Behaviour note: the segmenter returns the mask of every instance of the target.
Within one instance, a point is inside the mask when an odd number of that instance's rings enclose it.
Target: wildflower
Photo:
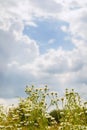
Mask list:
[[[64,98],[61,98],[62,102],[64,101]]]
[[[31,116],[32,115],[28,113],[24,115],[26,116],[27,117]]]

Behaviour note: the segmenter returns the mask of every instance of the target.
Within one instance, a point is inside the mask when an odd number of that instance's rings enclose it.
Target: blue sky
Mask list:
[[[87,60],[87,5],[87,1],[77,0],[46,0],[39,2],[39,0],[14,0],[10,1],[10,0],[6,1],[0,0],[0,10],[1,8],[0,15],[0,104],[4,103],[7,105],[16,102],[16,97],[22,97],[26,96],[24,90],[26,85],[30,85],[34,84],[37,87],[43,87],[46,83],[52,91],[58,91],[62,96],[66,88],[71,89],[75,89],[75,91],[79,92],[83,99],[87,99]]]
[[[24,31],[23,31],[26,36],[27,34],[30,38],[36,40],[39,45],[40,51],[41,53],[45,53],[48,49],[52,48],[57,49],[58,47],[62,47],[66,50],[72,49],[74,46],[70,40],[70,36],[71,37],[69,33],[67,31],[67,33],[62,31],[61,26],[64,25],[68,27],[69,26],[68,23],[62,21],[50,20],[52,19],[48,20],[37,20],[37,18],[34,22],[36,23],[36,27],[34,26],[25,26]]]

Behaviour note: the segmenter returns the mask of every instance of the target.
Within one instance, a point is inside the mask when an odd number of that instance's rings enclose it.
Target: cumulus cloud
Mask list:
[[[21,26],[17,26],[19,25],[14,23],[9,29],[10,30],[0,30],[0,54],[1,52],[0,59],[0,63],[1,61],[0,68],[0,95],[2,98],[4,94],[4,97],[12,97],[12,95],[15,96],[17,89],[18,85],[16,84],[22,84],[27,78],[27,81],[29,77],[25,76],[27,75],[23,73],[24,72],[20,70],[20,65],[33,62],[37,57],[39,54],[39,48],[36,42],[28,37],[22,34],[22,30]],[[30,80],[32,75],[33,74],[30,74]],[[17,97],[18,95],[18,94],[16,95]],[[17,87],[15,87],[16,85]],[[5,90],[7,91],[4,91]]]
[[[31,2],[33,6],[34,4],[35,8],[37,8],[41,10],[43,14],[46,14],[44,15],[49,14],[47,15],[59,12],[63,11],[62,10],[62,4],[58,3],[57,4],[54,0],[50,0],[46,1],[47,0],[42,1],[36,0],[32,0]]]
[[[26,84],[30,84],[35,83],[36,85],[43,84],[49,84],[47,85],[51,87],[52,90],[52,85],[56,91],[63,91],[63,88],[69,87],[77,89],[82,95],[86,95],[87,87],[87,73],[86,75],[87,69],[87,59],[86,61],[87,53],[87,36],[86,38],[87,30],[87,1],[85,0],[84,1],[80,0],[73,0],[69,1],[65,0],[55,0],[41,1],[37,0],[33,1],[27,0],[22,0],[16,1],[18,0],[12,0],[14,1],[8,0],[6,1],[0,0],[0,10],[1,8],[0,14],[1,18],[0,19],[0,71],[0,97],[5,98],[9,97],[10,98],[20,95],[23,95],[24,88]],[[40,54],[39,46],[37,42],[33,39],[32,39],[28,36],[23,34],[23,31],[26,25],[31,26],[37,26],[36,22],[35,24],[35,19],[45,20],[44,19],[59,21],[60,20],[67,23],[67,25],[63,25],[63,24],[60,25],[61,30],[65,32],[70,34],[72,43],[76,46],[71,50],[66,51],[62,47],[54,49],[49,49],[46,53],[42,54]],[[50,43],[54,42],[54,39],[52,39],[48,42]],[[4,99],[0,99],[1,103],[6,101]]]
[[[0,105],[4,105],[4,106],[6,109],[7,112],[9,108],[13,106],[12,105],[16,104],[14,105],[17,105],[18,100],[15,98],[10,99],[6,99],[0,98]],[[14,103],[14,104],[13,104],[13,103]]]

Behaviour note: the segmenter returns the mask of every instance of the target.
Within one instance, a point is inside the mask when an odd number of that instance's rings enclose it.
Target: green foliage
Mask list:
[[[0,106],[0,130],[87,130],[87,102],[83,103],[81,101],[79,94],[74,92],[74,90],[70,91],[69,92],[66,88],[65,96],[64,97],[60,99],[58,98],[58,94],[54,92],[50,92],[47,86],[46,86],[43,88],[36,88],[33,86],[29,87],[26,87],[25,91],[27,95],[27,97],[25,98],[20,98],[17,106],[12,106],[6,113],[5,111],[3,107],[4,106]],[[56,109],[51,111],[49,114],[49,108],[55,106],[56,106]],[[62,109],[60,106],[60,101],[62,105]]]
[[[74,92],[74,91],[73,89],[70,93],[68,90],[66,90],[65,97],[63,101],[62,100],[63,104],[63,118],[61,119],[60,128],[62,130],[71,130],[69,129],[76,130],[86,130],[87,128],[87,108],[86,103],[84,104],[81,103],[81,100],[79,94]]]
[[[52,110],[50,113],[51,116],[55,119],[57,123],[60,123],[60,121],[62,117],[61,112],[63,111],[61,110]]]
[[[6,116],[4,108],[1,104],[0,107],[0,121],[2,125],[6,119]]]

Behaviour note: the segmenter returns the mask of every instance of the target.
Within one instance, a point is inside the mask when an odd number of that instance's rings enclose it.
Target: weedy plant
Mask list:
[[[87,102],[86,102],[82,104],[81,101],[79,94],[74,92],[74,90],[70,91],[69,92],[66,88],[66,92],[64,97],[60,99],[58,98],[58,94],[54,92],[50,92],[47,86],[46,86],[43,88],[36,88],[33,86],[29,87],[27,86],[25,90],[27,97],[25,98],[20,98],[19,101],[18,105],[16,107],[14,106],[10,108],[9,109],[7,113],[5,113],[3,108],[4,107],[0,106],[0,130],[87,130]],[[53,110],[50,114],[49,111],[48,111],[50,107],[55,106],[56,110]],[[63,103],[62,104],[62,108],[60,110],[60,104],[59,102]]]
[[[52,105],[56,104],[54,95],[54,93],[57,98],[57,96],[54,92],[50,93],[48,87],[46,86],[43,88],[36,88],[33,86],[29,87],[27,86],[25,90],[26,94],[27,94],[27,98],[21,98],[20,97],[19,102],[17,107],[14,107],[10,108],[6,116],[5,117],[5,121],[3,121],[4,117],[3,119],[4,116],[1,118],[2,122],[0,122],[0,129],[7,130],[47,130],[48,128],[49,123],[49,119],[51,120],[51,124],[55,124],[56,122],[52,116],[51,117],[47,111],[48,109]],[[49,99],[49,106],[47,103],[47,96]],[[1,112],[2,114],[2,111]]]
[[[62,116],[60,125],[59,130],[87,130],[87,107],[86,103],[87,105],[86,101],[83,105],[81,102],[81,100],[79,94],[74,92],[73,88],[72,91],[68,91],[68,89],[66,89],[65,97],[66,98],[62,99],[63,107],[63,114],[62,112],[63,118]]]

